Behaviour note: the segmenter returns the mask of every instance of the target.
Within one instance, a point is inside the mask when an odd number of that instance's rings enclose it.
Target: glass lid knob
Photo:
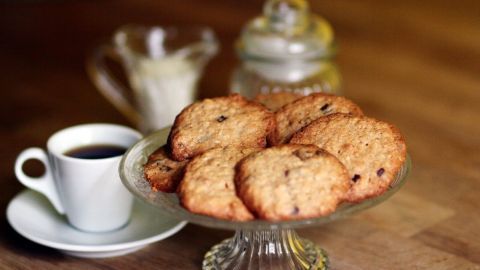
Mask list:
[[[305,31],[306,27],[308,27],[309,14],[309,10],[308,3],[304,0],[270,0],[265,3],[264,8],[264,15],[269,29],[273,32],[281,32],[290,35]]]

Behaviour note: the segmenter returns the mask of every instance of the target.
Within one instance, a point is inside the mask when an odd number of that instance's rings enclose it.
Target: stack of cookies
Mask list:
[[[171,130],[167,144],[151,154],[144,168],[145,177],[154,191],[177,192],[183,206],[191,212],[223,219],[239,221],[262,219],[274,221],[302,219],[323,216],[334,212],[341,202],[356,203],[381,194],[387,190],[401,168],[406,158],[406,145],[398,129],[387,123],[364,116],[362,110],[353,102],[343,97],[319,93],[303,96],[290,93],[277,93],[257,96],[253,102],[235,94],[229,96],[203,100],[187,107],[178,115]]]

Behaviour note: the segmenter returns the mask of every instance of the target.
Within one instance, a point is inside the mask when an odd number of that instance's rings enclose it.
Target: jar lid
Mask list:
[[[263,15],[256,18],[249,22],[244,28],[237,44],[240,56],[246,58],[259,58],[266,60],[279,61],[296,59],[328,58],[334,55],[334,36],[332,28],[326,20],[310,12],[308,4],[305,0],[268,0],[264,6]]]

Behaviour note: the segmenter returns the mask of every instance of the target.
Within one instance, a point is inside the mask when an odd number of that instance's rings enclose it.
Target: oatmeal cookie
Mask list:
[[[236,184],[238,189],[237,193],[247,207],[259,217],[263,219],[275,221],[280,220],[290,220],[316,217],[332,213],[344,198],[350,187],[350,183],[347,170],[341,162],[328,152],[313,145],[303,145],[285,144],[260,151],[249,156],[240,162],[237,169]]]
[[[234,94],[229,96],[203,100],[195,103],[184,109],[176,118],[169,136],[169,144],[172,151],[172,157],[176,160],[181,161],[191,158],[208,150],[213,148],[229,146],[236,146],[245,148],[254,147],[266,147],[266,138],[274,128],[275,124],[273,114],[261,104],[247,100],[238,94]]]
[[[225,147],[212,149],[196,157],[187,165],[184,178],[179,187],[179,194],[182,205],[190,211],[194,213],[206,215],[222,219],[241,221],[245,221],[253,219],[254,217],[237,196],[234,181],[236,163],[249,154],[260,149],[251,148]]]
[[[406,147],[405,142],[397,128],[390,124],[371,118],[338,113],[320,118],[298,132],[292,138],[290,143],[303,144],[314,144],[328,151],[337,157],[347,168],[353,185],[348,194],[348,202],[358,202],[364,199],[376,196],[387,190],[406,160]]]
[[[275,113],[276,123],[276,128],[269,138],[269,140],[272,145],[276,145],[288,142],[294,133],[318,118],[335,113],[348,113],[354,115],[363,115],[361,109],[354,103],[344,97],[321,93],[315,93],[299,99],[283,107]]]
[[[153,191],[174,192],[183,175],[183,171],[188,161],[177,162],[179,161],[172,160],[169,156],[165,145],[164,145],[150,155],[147,162],[144,166],[144,174],[145,178],[150,184]]]

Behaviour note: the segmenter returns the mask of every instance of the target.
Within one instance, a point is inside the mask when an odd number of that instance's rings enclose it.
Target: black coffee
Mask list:
[[[127,149],[125,147],[114,145],[108,145],[102,144],[100,145],[92,145],[75,148],[68,151],[64,153],[64,155],[75,158],[84,159],[100,159],[113,157],[123,155]]]

